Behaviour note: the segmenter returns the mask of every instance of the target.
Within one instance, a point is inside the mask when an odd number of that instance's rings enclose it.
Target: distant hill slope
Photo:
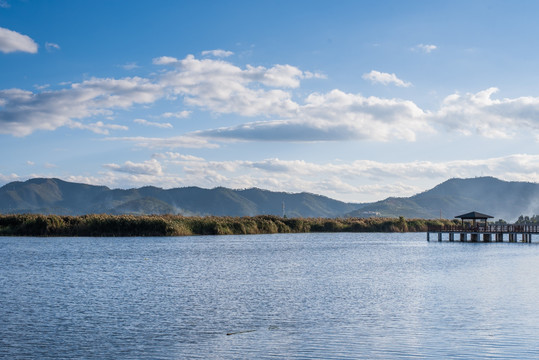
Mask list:
[[[337,217],[359,208],[360,204],[349,204],[322,196],[308,193],[296,193],[274,192],[260,189],[234,190],[225,188],[205,189],[194,187],[176,188],[167,190],[151,186],[134,189],[110,189],[104,186],[95,186],[68,182],[57,179],[36,178],[23,182],[12,182],[0,188],[0,213],[34,213],[72,215],[78,215],[94,213],[127,214],[163,214],[170,213],[188,215],[245,216],[265,214],[282,215],[282,206],[284,201],[287,217]]]
[[[539,184],[523,182],[507,182],[491,177],[480,177],[467,179],[450,179],[438,185],[432,189],[408,198],[390,198],[366,205],[360,209],[347,214],[346,216],[361,217],[375,214],[379,216],[398,216],[428,218],[439,218],[441,210],[443,218],[452,218],[457,215],[475,210],[492,215],[497,219],[502,218],[509,221],[513,221],[521,214],[539,214]]]

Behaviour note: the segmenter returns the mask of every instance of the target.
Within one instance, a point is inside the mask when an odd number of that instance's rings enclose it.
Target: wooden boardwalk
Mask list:
[[[482,225],[470,226],[470,224],[464,224],[464,226],[459,225],[453,226],[432,226],[427,229],[427,241],[431,241],[431,234],[437,234],[437,240],[440,241],[446,240],[450,241],[473,242],[517,242],[532,243],[532,235],[539,235],[539,225],[517,225],[513,224],[501,225]]]

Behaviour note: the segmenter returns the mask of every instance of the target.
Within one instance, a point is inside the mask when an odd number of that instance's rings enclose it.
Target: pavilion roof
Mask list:
[[[455,217],[455,218],[466,219],[482,219],[493,218],[493,216],[488,215],[474,211],[472,212],[456,216]]]

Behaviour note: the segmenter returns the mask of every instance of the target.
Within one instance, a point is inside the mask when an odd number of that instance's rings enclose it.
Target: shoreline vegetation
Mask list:
[[[434,219],[428,220],[424,219],[386,218],[287,218],[271,215],[263,215],[248,217],[219,217],[215,216],[199,217],[191,217],[176,215],[111,215],[103,214],[72,216],[30,214],[15,214],[13,215],[0,215],[0,236],[79,237],[77,236],[94,237],[166,236],[219,235],[237,235],[260,234],[326,232],[426,232],[428,226],[445,225],[456,225],[460,220]]]

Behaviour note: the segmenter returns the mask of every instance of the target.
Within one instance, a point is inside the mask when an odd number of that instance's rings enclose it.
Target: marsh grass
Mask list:
[[[255,234],[323,232],[423,232],[427,230],[427,226],[440,225],[455,225],[454,220],[436,220],[393,218],[286,218],[270,215],[264,215],[249,217],[187,217],[175,215],[114,215],[100,214],[76,216],[41,215],[35,214],[19,214],[15,215],[0,215],[0,235],[7,236],[169,236]]]

